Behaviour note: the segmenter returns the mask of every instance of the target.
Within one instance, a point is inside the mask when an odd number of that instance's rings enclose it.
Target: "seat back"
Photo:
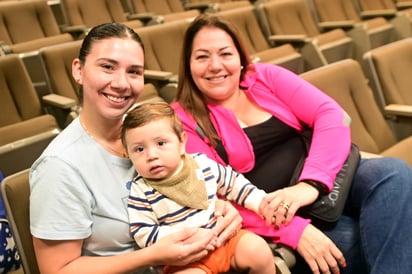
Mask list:
[[[77,26],[82,25],[90,28],[103,23],[112,22],[117,22],[126,24],[133,28],[137,28],[143,26],[143,23],[137,20],[128,21],[124,10],[122,4],[119,0],[86,0],[88,1],[80,0],[61,0],[62,7],[67,24],[71,26]]]
[[[385,10],[392,9],[392,10],[396,11],[396,6],[393,0],[356,0],[359,5],[361,11],[380,10]]]
[[[304,62],[302,56],[291,45],[287,44],[277,47],[272,47],[260,26],[253,6],[247,6],[218,12],[216,15],[223,17],[232,22],[236,26],[239,33],[253,59],[256,58],[260,61],[279,65],[287,68],[297,73],[301,73],[304,69]]]
[[[0,160],[0,170],[6,175],[29,167],[49,142],[57,135],[60,130],[56,120],[52,115],[44,114],[40,102],[21,59],[15,53],[0,57]]]
[[[248,7],[243,7],[238,9],[222,11],[217,13],[216,14],[230,20],[230,21],[236,25],[247,47],[249,52],[252,54],[268,49],[271,47],[260,26],[255,13],[254,7],[250,6]]]
[[[0,40],[11,46],[11,51],[19,53],[38,49],[40,46],[54,44],[72,40],[71,34],[63,34],[61,33],[57,22],[49,5],[43,0],[28,0],[26,1],[6,1],[0,3]]]
[[[13,54],[9,55],[3,56],[0,59],[0,114],[0,127],[1,127],[27,120],[37,117],[43,114],[41,104],[33,87],[31,81],[22,61],[17,54]]]
[[[157,14],[161,14],[161,15],[179,12],[184,12],[185,10],[183,4],[180,0],[130,0],[131,3],[133,8],[136,13],[151,12]]]
[[[346,59],[300,74],[304,79],[316,86],[337,101],[344,110],[348,113],[351,118],[351,133],[352,141],[363,151],[378,154],[396,143],[394,135],[386,122],[375,101],[372,92],[367,83],[367,80],[360,65],[357,61],[350,59]]]
[[[308,37],[314,37],[320,33],[309,7],[304,0],[278,0],[276,1],[269,1],[259,4],[259,9],[264,15],[268,30],[268,33],[280,35],[296,34],[305,35]]]
[[[412,38],[406,38],[408,39],[399,40],[378,48],[373,49],[367,52],[364,56],[364,63],[365,73],[371,81],[371,85],[374,91],[376,97],[382,109],[389,104],[412,105],[412,94],[411,90],[412,84],[412,79],[411,75],[412,67]]]
[[[296,45],[302,49],[301,50],[303,57],[310,65],[309,69],[347,58],[354,58],[354,44],[352,38],[347,35],[342,29],[338,28],[320,33],[316,22],[313,16],[308,3],[303,0],[280,0],[276,1],[269,1],[261,3],[257,5],[257,10],[261,25],[268,37],[273,35],[276,37],[285,37],[285,41],[288,37],[301,36],[300,45]]]
[[[78,93],[78,85],[72,76],[72,63],[75,58],[78,57],[82,41],[79,40],[62,44],[41,48],[39,51],[45,76],[47,83],[49,93],[53,93],[73,99],[78,103],[81,102]]]
[[[138,30],[138,33],[142,40],[145,47],[145,69],[152,70],[172,72],[174,74],[178,73],[180,54],[185,31],[190,24],[190,20],[178,20],[157,25],[147,26]]]
[[[131,12],[135,14],[139,14],[150,13],[154,15],[161,15],[164,22],[167,22],[175,20],[187,19],[196,17],[200,14],[199,10],[194,9],[192,10],[185,10],[183,4],[180,0],[129,0],[130,4],[129,5],[131,8]]]
[[[6,177],[1,184],[1,194],[6,212],[17,248],[20,255],[21,262],[25,274],[40,274],[35,256],[32,238],[30,231],[29,202],[30,189],[29,182],[29,171],[28,169]]]
[[[26,1],[8,1],[0,3],[1,28],[0,39],[10,44],[20,43],[40,38],[52,36],[61,34],[57,23],[54,18],[51,10],[46,1],[40,0],[28,0]]]
[[[362,21],[352,1],[344,0],[312,0],[313,7],[316,14],[320,22],[335,21],[339,21],[352,20],[354,23]]]

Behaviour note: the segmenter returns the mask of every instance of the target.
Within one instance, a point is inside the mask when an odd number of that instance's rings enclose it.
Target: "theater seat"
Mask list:
[[[45,0],[26,0],[24,1],[6,1],[0,2],[0,47],[4,53],[22,53],[36,50],[43,46],[61,43],[74,40],[71,34],[61,32],[51,9]]]
[[[35,255],[30,228],[29,205],[30,186],[29,185],[29,169],[27,169],[6,177],[1,184],[1,193],[7,216],[20,257],[22,268],[24,274],[40,274]]]
[[[161,22],[168,22],[176,20],[187,19],[193,18],[200,14],[200,9],[193,9],[185,10],[185,9],[181,0],[128,0],[127,3],[129,14],[142,18],[147,17],[147,20],[158,20]],[[154,18],[158,15],[158,19]]]
[[[0,160],[0,169],[5,176],[29,167],[40,154],[47,144],[60,132],[60,128],[54,116],[44,113],[41,103],[33,87],[29,77],[21,59],[15,54],[10,54],[0,58]]]
[[[377,102],[382,112],[387,118],[391,120],[397,134],[398,138],[403,138],[412,134],[412,117],[405,116],[412,112],[412,94],[411,90],[412,84],[412,79],[411,75],[412,67],[412,38],[408,38],[393,42],[384,46],[370,50],[363,56],[364,60],[363,64],[366,75],[370,80],[370,84],[374,93]],[[399,116],[398,113],[406,113]]]
[[[346,30],[344,31],[354,40],[355,59],[362,63],[362,57],[365,52],[373,48],[387,44],[394,41],[396,36],[394,27],[385,17],[378,17],[365,19],[361,19],[358,11],[353,1],[341,0],[308,0],[318,25],[321,30],[329,30],[339,28]]]
[[[397,157],[406,161],[412,166],[412,137],[408,137],[402,140],[398,141],[378,107],[361,66],[357,61],[350,59],[346,59],[306,72],[301,75],[304,79],[316,86],[337,101],[348,114],[351,118],[351,132],[352,142],[358,145],[361,151],[377,155],[393,157]]]
[[[263,2],[257,5],[257,13],[262,27],[267,38],[279,43],[293,43],[296,48],[300,50],[306,62],[309,66],[308,69],[315,68],[329,63],[348,58],[354,58],[354,45],[353,41],[343,30],[338,28],[328,31],[320,32],[307,3],[303,0],[280,0],[276,1],[271,1]]]
[[[271,44],[265,36],[260,26],[257,18],[255,14],[255,10],[253,6],[247,6],[234,9],[231,9],[215,13],[216,15],[221,16],[232,22],[237,27],[242,39],[245,43],[253,61],[269,63],[279,65],[288,69],[296,73],[300,73],[304,71],[306,67],[302,56],[292,45],[287,43],[280,45]]]
[[[66,24],[74,28],[90,28],[103,23],[114,22],[123,23],[133,28],[138,28],[144,26],[143,22],[137,19],[132,21],[128,19],[121,3],[119,0],[61,0],[61,4]]]

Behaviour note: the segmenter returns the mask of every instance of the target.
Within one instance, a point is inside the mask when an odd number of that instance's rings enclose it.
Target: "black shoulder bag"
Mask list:
[[[330,192],[326,193],[320,190],[320,194],[317,200],[312,204],[302,208],[299,211],[299,215],[308,217],[313,220],[316,224],[324,226],[333,225],[340,217],[343,211],[350,188],[360,160],[360,152],[358,147],[352,142],[350,152],[340,171],[338,173],[335,180],[333,189]],[[312,136],[312,130],[307,129],[301,134],[305,149],[305,153],[298,162],[290,181],[290,185],[295,185],[297,182],[303,168],[304,163],[308,154]],[[220,140],[215,149],[224,162],[228,165],[228,155],[223,145]],[[196,132],[205,140],[205,135],[201,127],[197,124]],[[307,181],[308,183],[313,185],[318,188],[322,184],[311,181]]]
[[[360,160],[360,155],[359,148],[352,142],[350,152],[340,171],[338,173],[335,180],[333,189],[327,193],[320,191],[320,194],[317,200],[312,204],[302,208],[299,211],[300,215],[308,217],[322,225],[330,225],[335,223],[339,218],[343,212],[350,188]],[[305,130],[302,134],[302,139],[305,146],[305,155],[302,156],[296,167],[290,182],[290,186],[296,184],[303,168],[304,163],[308,154],[312,136],[312,130]],[[320,183],[310,181],[306,181],[315,186]]]

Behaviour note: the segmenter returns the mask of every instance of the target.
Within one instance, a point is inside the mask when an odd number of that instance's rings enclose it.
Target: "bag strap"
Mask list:
[[[221,140],[219,139],[217,144],[216,147],[214,147],[217,152],[221,158],[227,165],[229,164],[228,155],[223,144]],[[206,136],[203,130],[197,122],[196,127],[196,131],[199,136],[205,141],[206,140]]]

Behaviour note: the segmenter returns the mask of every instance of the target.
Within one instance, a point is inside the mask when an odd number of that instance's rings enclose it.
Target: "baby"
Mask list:
[[[200,238],[203,233],[208,233],[216,225],[217,219],[214,215],[214,206],[218,197],[223,197],[258,213],[262,200],[267,193],[258,189],[244,177],[229,167],[224,167],[200,153],[191,155],[185,153],[186,135],[179,120],[174,111],[167,103],[158,102],[142,104],[130,111],[125,118],[121,133],[122,142],[138,174],[131,183],[128,205],[131,232],[138,245],[143,248],[152,244],[162,237],[188,226],[193,227],[201,227],[198,231]],[[259,236],[245,230],[241,230],[223,245],[214,241],[210,243],[211,248],[208,256],[197,262],[184,266],[164,266],[164,273],[218,273],[225,272],[231,269],[259,274],[272,274],[276,272],[272,252],[265,240]]]

